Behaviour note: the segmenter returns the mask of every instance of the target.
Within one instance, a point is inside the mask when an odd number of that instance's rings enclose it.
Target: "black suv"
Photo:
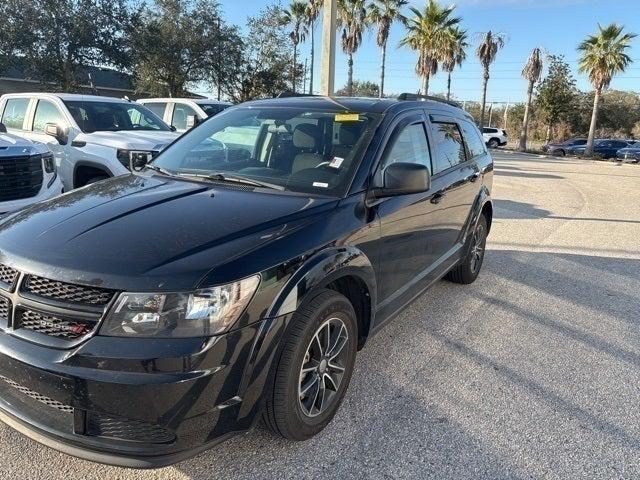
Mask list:
[[[405,95],[396,100],[308,97],[292,97],[252,102],[233,107],[193,128],[147,165],[132,156],[134,173],[100,182],[14,213],[0,221],[0,419],[30,437],[63,452],[99,462],[134,467],[152,467],[175,463],[253,425],[260,417],[277,435],[304,441],[322,430],[336,413],[350,381],[357,351],[404,307],[442,276],[459,283],[473,283],[480,270],[492,217],[491,189],[493,165],[477,126],[465,111],[445,102]]]

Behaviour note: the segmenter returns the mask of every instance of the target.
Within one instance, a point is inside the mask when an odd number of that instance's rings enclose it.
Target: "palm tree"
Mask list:
[[[456,6],[444,7],[440,6],[435,0],[428,0],[422,11],[412,7],[411,10],[414,16],[406,22],[407,34],[401,41],[400,45],[406,46],[419,53],[415,71],[422,79],[422,92],[425,96],[428,92],[430,77],[437,73],[438,64],[444,57],[443,51],[446,47],[447,33],[449,29],[456,26],[460,21],[460,17],[451,17]]]
[[[301,0],[293,0],[288,9],[283,12],[284,18],[284,22],[292,27],[292,28],[289,34],[293,44],[293,62],[292,77],[293,91],[295,94],[297,87],[297,80],[296,75],[298,67],[297,62],[297,48],[300,42],[304,42],[307,32],[307,13],[306,15],[307,4]]]
[[[595,91],[593,108],[587,144],[585,150],[585,155],[592,155],[600,99],[602,90],[608,88],[614,75],[622,73],[632,60],[626,51],[630,46],[630,42],[636,35],[632,33],[623,33],[623,27],[616,24],[611,24],[605,28],[598,24],[598,33],[588,37],[577,47],[581,55],[579,62],[579,73],[587,73]]]
[[[450,100],[451,90],[451,79],[452,73],[456,66],[461,66],[462,62],[466,59],[466,54],[465,49],[470,45],[466,42],[467,38],[467,32],[456,26],[448,29],[446,46],[442,63],[443,70],[447,72],[447,100]]]
[[[323,0],[309,0],[306,10],[306,19],[308,31],[310,32],[311,44],[310,57],[310,75],[309,94],[313,94],[314,67],[315,55],[315,39],[314,37],[316,22],[323,4]]]
[[[377,32],[376,41],[381,50],[380,84],[379,89],[379,98],[382,98],[384,93],[385,68],[387,43],[392,24],[397,20],[404,22],[406,20],[402,13],[402,8],[408,4],[408,0],[373,0],[368,7],[368,23],[377,25]]]
[[[504,46],[505,42],[505,36],[502,34],[489,31],[480,36],[481,40],[476,50],[476,53],[484,69],[481,118],[481,127],[484,126],[486,103],[486,94],[488,82],[490,76],[489,69],[496,57],[498,50]]]
[[[367,27],[367,16],[365,4],[365,0],[338,0],[337,4],[339,25],[342,29],[341,43],[343,52],[348,56],[348,65],[347,96],[353,95],[353,56],[358,49],[362,41],[362,35]]]
[[[534,48],[531,53],[527,62],[522,71],[522,76],[528,81],[527,100],[519,142],[519,151],[526,151],[528,127],[529,122],[533,91],[536,82],[540,80],[543,68],[543,63],[541,57],[541,52],[540,48]]]

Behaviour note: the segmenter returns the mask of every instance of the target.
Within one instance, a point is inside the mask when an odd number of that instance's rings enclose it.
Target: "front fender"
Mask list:
[[[335,246],[321,251],[307,259],[296,271],[287,282],[275,299],[267,311],[267,317],[276,317],[292,313],[297,310],[309,293],[319,288],[323,288],[339,278],[347,276],[352,276],[362,281],[367,287],[370,296],[371,312],[375,311],[377,286],[374,269],[368,257],[358,248],[351,246]]]

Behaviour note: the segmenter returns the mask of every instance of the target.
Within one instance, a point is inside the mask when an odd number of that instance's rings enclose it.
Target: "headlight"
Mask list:
[[[191,293],[124,293],[120,294],[106,318],[100,330],[100,335],[111,336],[122,336],[168,338],[201,337],[223,333],[233,325],[243,312],[257,289],[260,279],[258,274],[240,281],[226,285],[199,290]]]
[[[52,154],[46,154],[42,156],[43,163],[45,172],[47,173],[51,173],[55,172],[55,165],[54,158]]]

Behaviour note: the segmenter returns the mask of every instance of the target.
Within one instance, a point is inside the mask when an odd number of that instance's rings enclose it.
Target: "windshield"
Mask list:
[[[289,191],[335,196],[342,196],[349,185],[379,120],[380,115],[344,113],[293,108],[246,108],[238,107],[227,110],[189,132],[160,154],[153,163],[174,174],[223,175],[264,182],[281,187]]]
[[[206,103],[197,103],[204,111],[208,117],[215,115],[220,112],[231,106],[226,104]]]
[[[63,101],[82,131],[86,133],[101,131],[141,130],[148,131],[170,131],[169,127],[157,116],[147,108],[139,104],[134,103],[98,101]]]

